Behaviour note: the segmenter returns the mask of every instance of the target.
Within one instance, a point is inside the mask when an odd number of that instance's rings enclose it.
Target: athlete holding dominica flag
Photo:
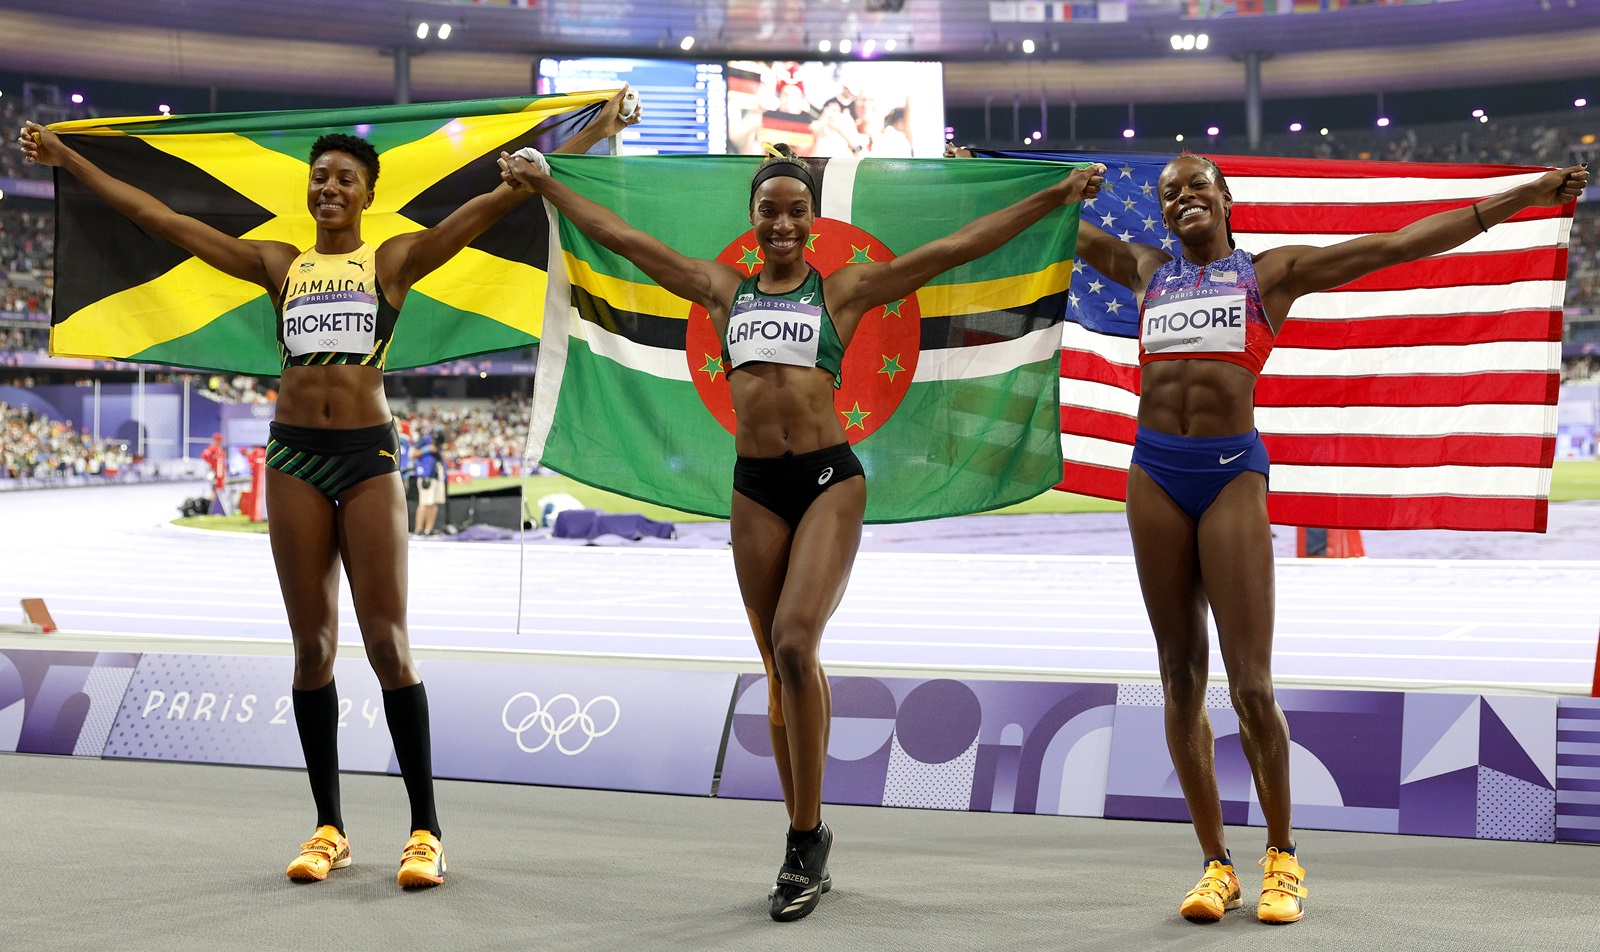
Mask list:
[[[832,402],[844,353],[866,311],[906,297],[943,272],[990,253],[1052,211],[1098,193],[1103,165],[1077,168],[1046,189],[887,262],[852,264],[824,277],[805,258],[820,197],[811,167],[785,147],[761,164],[751,183],[748,213],[760,251],[761,268],[747,277],[731,265],[686,256],[562,183],[536,153],[511,159],[505,179],[536,190],[588,237],[629,261],[670,293],[706,308],[723,346],[736,421],[731,530],[736,575],[768,676],[770,734],[790,823],[784,858],[769,898],[769,915],[785,922],[808,915],[831,885],[827,864],[833,835],[821,818],[822,782],[827,750],[831,698],[818,654],[823,628],[843,596],[861,536],[866,499],[865,478]]]

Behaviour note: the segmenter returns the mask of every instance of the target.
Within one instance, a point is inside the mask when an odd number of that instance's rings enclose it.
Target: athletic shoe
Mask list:
[[[788,840],[784,861],[775,884],[769,892],[769,914],[774,921],[784,922],[800,919],[812,912],[823,893],[831,890],[832,880],[827,868],[827,862],[833,840],[832,830],[823,823],[818,834]]]
[[[440,840],[427,830],[415,830],[404,848],[397,883],[403,888],[423,888],[442,884],[446,870],[445,858]]]
[[[1306,872],[1293,854],[1281,852],[1274,848],[1269,848],[1266,855],[1259,863],[1264,869],[1262,892],[1258,909],[1258,919],[1263,922],[1274,923],[1288,923],[1300,920],[1303,916],[1303,900],[1307,895],[1307,891],[1301,884]]]
[[[287,877],[297,881],[323,881],[331,870],[349,866],[351,862],[351,852],[348,839],[333,825],[325,825],[318,828],[310,840],[302,844],[301,853],[287,868]]]
[[[1238,909],[1242,905],[1241,888],[1233,866],[1213,859],[1208,864],[1204,874],[1196,886],[1187,893],[1180,907],[1180,913],[1184,918],[1196,922],[1212,922],[1221,920],[1226,910]]]

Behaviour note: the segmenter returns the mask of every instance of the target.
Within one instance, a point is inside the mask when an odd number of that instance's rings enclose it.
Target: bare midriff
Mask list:
[[[1222,437],[1242,434],[1254,429],[1254,398],[1255,374],[1233,363],[1211,359],[1181,358],[1152,361],[1141,367],[1138,424],[1147,429],[1171,435],[1198,437]]]
[[[846,442],[843,425],[835,408],[832,373],[819,368],[767,363],[745,364],[728,376],[736,419],[735,449],[738,456],[766,458],[783,456],[786,452],[798,455]]]
[[[390,421],[391,413],[383,388],[381,371],[374,366],[352,365],[286,366],[282,372],[275,416],[277,422],[296,426],[339,429],[356,429],[384,424]]]

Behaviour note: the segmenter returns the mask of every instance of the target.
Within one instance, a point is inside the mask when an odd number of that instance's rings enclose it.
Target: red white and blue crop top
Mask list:
[[[1229,256],[1201,267],[1179,256],[1161,266],[1151,279],[1140,308],[1140,366],[1155,360],[1186,358],[1215,359],[1240,365],[1258,376],[1274,345],[1275,334],[1265,315],[1250,253],[1238,248]]]

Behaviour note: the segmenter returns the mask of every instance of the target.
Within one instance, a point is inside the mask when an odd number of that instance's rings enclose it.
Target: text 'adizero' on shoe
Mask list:
[[[1213,860],[1208,863],[1203,876],[1196,886],[1187,893],[1180,907],[1180,914],[1186,919],[1196,922],[1212,922],[1222,920],[1225,911],[1237,909],[1242,905],[1241,888],[1233,867],[1218,860]]]
[[[302,844],[300,855],[291,862],[286,871],[289,878],[296,881],[323,881],[331,870],[349,866],[351,862],[351,853],[348,839],[333,825],[325,825],[318,828],[311,839]]]
[[[1263,922],[1280,924],[1298,921],[1304,916],[1303,901],[1308,892],[1302,884],[1306,872],[1294,854],[1281,852],[1270,847],[1260,863],[1264,870],[1262,890],[1258,910],[1258,919]]]
[[[443,883],[446,870],[445,858],[440,840],[427,830],[415,830],[404,848],[397,880],[402,888],[421,888],[435,886]]]
[[[805,917],[814,909],[821,895],[831,889],[832,881],[827,869],[827,862],[833,840],[832,830],[823,823],[816,832],[797,839],[791,838],[786,847],[785,858],[775,884],[769,892],[769,914],[773,920],[781,922],[791,921]]]

